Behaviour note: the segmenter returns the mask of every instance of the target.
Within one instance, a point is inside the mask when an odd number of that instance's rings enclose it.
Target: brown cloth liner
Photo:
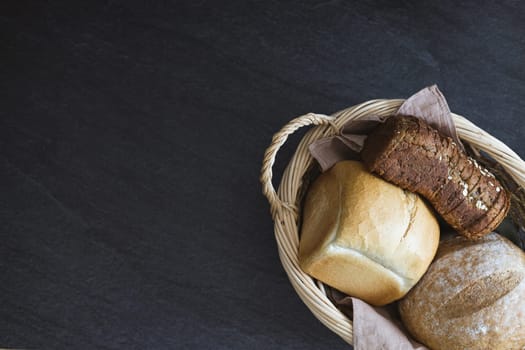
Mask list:
[[[310,154],[317,160],[323,172],[327,170],[340,160],[360,160],[359,153],[362,148],[367,135],[380,123],[384,122],[387,118],[374,115],[368,115],[361,119],[348,121],[341,129],[337,135],[315,141],[309,147]],[[464,150],[465,150],[457,134],[455,126],[447,103],[443,95],[435,84],[421,90],[406,100],[397,111],[396,115],[411,115],[422,119],[445,135],[450,137]]]
[[[383,349],[388,350],[429,350],[422,345],[415,342],[407,336],[408,332],[404,329],[397,311],[397,302],[383,307],[373,307],[360,300],[341,293],[331,288],[327,288],[327,295],[342,312],[353,319],[353,344],[355,350]],[[359,153],[369,132],[380,123],[387,119],[372,114],[360,120],[347,122],[337,135],[316,141],[309,146],[310,153],[318,162],[323,172],[330,168],[338,161],[351,159],[360,160]],[[397,111],[396,115],[411,115],[422,119],[445,135],[449,136],[464,150],[463,146],[458,137],[454,123],[446,100],[436,85],[434,85],[423,89],[407,99]]]
[[[352,303],[354,312],[353,323],[353,329],[354,333],[353,344],[355,350],[381,349],[388,350],[429,350],[426,347],[408,338],[402,330],[402,323],[393,321],[390,315],[391,312],[386,307],[380,308],[373,307],[362,301],[356,298],[352,298]]]
[[[325,287],[329,298],[341,312],[353,319],[353,346],[355,350],[368,350],[372,349],[391,350],[429,350],[423,345],[418,343],[409,337],[408,332],[401,322],[396,302],[382,307],[374,307],[357,298],[351,297],[332,288]]]

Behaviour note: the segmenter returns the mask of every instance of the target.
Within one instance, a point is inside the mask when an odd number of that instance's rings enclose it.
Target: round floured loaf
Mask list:
[[[478,241],[470,241],[459,237],[445,241],[440,245],[436,258],[423,278],[400,303],[399,307],[403,322],[414,337],[434,350],[473,349],[509,350],[525,348],[525,254],[508,240],[493,233]]]
[[[305,272],[319,280],[347,294],[361,299],[373,305],[383,305],[400,299],[414,286],[424,273],[435,255],[439,241],[439,226],[431,210],[418,195],[404,190],[368,172],[360,162],[352,161],[344,161],[338,163],[328,171],[322,174],[310,187],[305,201],[301,234],[299,257],[299,264]]]

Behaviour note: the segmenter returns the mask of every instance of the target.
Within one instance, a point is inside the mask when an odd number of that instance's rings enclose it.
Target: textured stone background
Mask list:
[[[258,181],[261,159],[273,133],[293,117],[308,112],[330,113],[369,99],[406,97],[423,87],[437,82],[452,108],[505,142],[524,158],[525,62],[525,8],[520,2],[346,1],[229,1],[115,1],[93,2],[2,1],[0,5],[0,304],[0,347],[51,349],[351,349],[344,342],[321,325],[295,295],[279,262],[269,210]],[[300,136],[295,136],[279,156],[275,172],[280,174]]]

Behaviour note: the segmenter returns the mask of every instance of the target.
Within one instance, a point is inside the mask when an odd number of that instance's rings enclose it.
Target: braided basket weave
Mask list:
[[[345,109],[331,116],[310,113],[292,120],[273,136],[272,143],[265,152],[261,174],[263,192],[269,201],[275,226],[275,233],[281,262],[296,292],[311,311],[322,323],[352,345],[353,332],[352,321],[337,309],[327,296],[323,284],[313,279],[302,271],[298,263],[300,211],[300,201],[307,185],[305,180],[314,162],[307,147],[316,140],[336,134],[345,123],[351,120],[357,120],[367,115],[389,116],[394,114],[405,100],[397,99],[395,100],[373,100]],[[525,216],[522,210],[525,196],[525,163],[519,156],[503,143],[461,116],[452,114],[460,138],[469,146],[474,156],[480,156],[479,150],[486,152],[498,165],[499,174],[504,173],[516,186],[512,191],[513,203],[519,203],[517,214],[522,218],[518,222],[522,228]],[[272,184],[272,168],[278,151],[290,135],[300,128],[308,125],[316,125],[303,138],[284,172],[279,188],[275,190]]]

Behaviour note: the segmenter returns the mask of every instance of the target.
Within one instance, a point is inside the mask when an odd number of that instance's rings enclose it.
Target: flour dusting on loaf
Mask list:
[[[420,281],[399,304],[400,312],[404,323],[415,338],[434,349],[522,349],[525,345],[525,254],[508,240],[496,234],[492,233],[477,241],[469,241],[462,237],[457,237],[446,241],[441,244],[435,259],[425,275]]]

